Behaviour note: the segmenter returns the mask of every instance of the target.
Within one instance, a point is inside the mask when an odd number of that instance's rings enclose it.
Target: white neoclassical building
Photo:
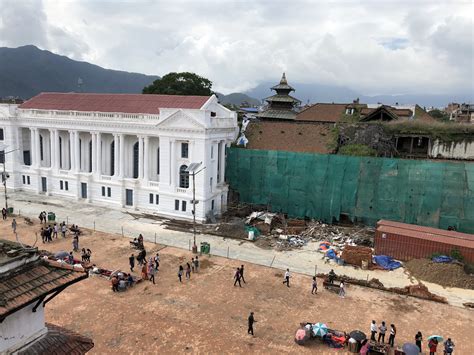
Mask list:
[[[218,215],[225,210],[228,188],[224,179],[226,148],[235,138],[237,133],[237,115],[220,104],[215,96],[143,95],[137,94],[42,93],[20,105],[0,104],[0,141],[5,147],[6,170],[10,175],[7,184],[9,189],[31,191],[39,194],[64,196],[90,203],[98,203],[152,212],[167,216],[188,219],[192,219],[192,179],[185,169],[192,163],[202,163],[203,170],[196,175],[196,220],[203,221],[208,213]]]

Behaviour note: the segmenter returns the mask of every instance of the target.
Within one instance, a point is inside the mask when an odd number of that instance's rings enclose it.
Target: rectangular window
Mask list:
[[[157,193],[155,196],[155,204],[158,205],[159,203],[159,196]]]
[[[210,181],[210,190],[212,193],[213,183],[213,179],[211,176]]]
[[[27,184],[30,185],[30,176],[27,176]]]
[[[188,143],[181,143],[181,157],[184,158],[188,158]]]
[[[215,202],[213,199],[211,202],[211,210],[214,210]]]
[[[111,188],[109,187],[107,187],[107,197],[111,197]]]
[[[220,181],[221,169],[222,147],[222,142],[220,142],[217,147],[218,151],[217,158],[217,183],[221,182]]]
[[[160,175],[160,150],[158,147],[157,152],[157,175]]]
[[[149,203],[152,204],[153,204],[154,200],[154,195],[150,193],[149,196]]]
[[[3,150],[1,151],[0,152],[0,163],[4,164],[5,162],[5,151]]]
[[[4,140],[4,132],[3,128],[0,128],[0,140],[4,141],[2,140]]]
[[[68,191],[68,181],[66,181],[64,182],[65,186],[65,190]]]
[[[186,201],[183,200],[182,203],[182,211],[185,212],[186,210]]]
[[[25,184],[26,184],[26,179],[25,175],[22,175],[22,183]]]
[[[101,188],[102,196],[105,196],[105,188],[103,185]]]
[[[44,160],[43,147],[43,138],[40,134],[39,138],[40,144],[40,160]]]
[[[63,180],[60,180],[60,190],[63,190],[64,186],[63,185]]]
[[[211,145],[211,159],[215,158],[214,157],[214,147],[215,146]]]
[[[211,111],[210,116],[212,117],[216,117],[216,112]]]
[[[175,210],[177,210],[178,212],[179,208],[179,200],[175,200]]]

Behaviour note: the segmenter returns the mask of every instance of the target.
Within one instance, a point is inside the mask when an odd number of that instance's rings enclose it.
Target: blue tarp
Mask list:
[[[449,263],[453,261],[454,260],[450,257],[445,255],[441,255],[432,258],[432,261],[438,263]]]
[[[337,257],[333,249],[329,249],[326,253],[326,257],[328,257],[330,259],[337,259]]]
[[[393,270],[398,268],[402,266],[401,262],[396,261],[390,257],[385,255],[377,255],[379,256],[374,256],[374,259],[375,263],[383,267],[384,269],[389,270]]]

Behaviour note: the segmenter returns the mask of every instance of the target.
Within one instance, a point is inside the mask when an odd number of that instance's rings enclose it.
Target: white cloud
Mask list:
[[[217,1],[135,1],[131,2],[89,0],[73,1],[45,0],[43,7],[39,1],[14,1],[0,0],[1,4],[8,3],[9,11],[2,11],[1,40],[6,45],[13,46],[30,43],[76,58],[82,58],[104,67],[162,75],[170,71],[193,71],[211,79],[215,89],[224,92],[241,91],[268,80],[277,81],[284,69],[292,82],[332,84],[346,86],[365,94],[416,93],[455,93],[473,90],[473,63],[472,2],[444,1],[338,1],[326,2],[304,1]]]

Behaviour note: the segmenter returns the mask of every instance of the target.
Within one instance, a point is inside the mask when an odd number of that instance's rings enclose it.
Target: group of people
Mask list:
[[[186,264],[186,269],[182,266],[184,265],[179,265],[178,270],[178,279],[181,284],[183,275],[184,274],[187,280],[191,280],[191,273],[199,272],[200,264],[200,262],[198,256],[194,257],[189,261]]]
[[[90,259],[91,257],[92,251],[89,249],[82,248],[82,251],[81,256],[82,262],[86,262],[90,263]]]
[[[241,286],[242,288],[241,281],[245,283],[246,283],[244,276],[244,265],[240,265],[242,266],[236,268],[236,271],[234,275],[234,285],[235,287],[238,282],[240,288]]]
[[[53,238],[57,239],[59,231],[64,239],[66,238],[67,226],[64,221],[58,225],[57,223],[51,224],[45,227],[41,227],[40,233],[43,243],[52,242]],[[72,225],[70,229],[74,233],[75,237],[79,235],[81,230],[76,226]],[[12,228],[15,234],[17,225],[14,219],[12,223]]]
[[[387,330],[388,330],[385,321],[382,321],[378,327],[375,320],[372,320],[370,327],[370,331],[371,335],[370,340],[379,342],[380,343],[384,343]],[[394,343],[397,332],[396,326],[394,324],[390,324],[388,344],[392,347],[394,347]],[[431,337],[428,342],[428,346],[430,353],[430,355],[434,355],[437,351],[438,341],[436,337]],[[444,354],[451,354],[454,349],[454,342],[449,338],[444,342]],[[418,331],[414,338],[416,346],[419,348],[420,353],[422,352],[422,348],[423,336],[421,332],[422,331]],[[362,347],[361,354],[364,354],[363,350],[368,350],[369,345],[364,342]],[[376,338],[377,333],[378,333],[378,337]]]
[[[118,292],[123,291],[128,287],[132,287],[135,281],[132,275],[120,272],[111,277],[111,281],[112,289],[113,292]]]
[[[130,245],[134,248],[136,249],[143,250],[144,249],[143,236],[141,233],[138,238],[134,238],[133,241],[130,241]]]

